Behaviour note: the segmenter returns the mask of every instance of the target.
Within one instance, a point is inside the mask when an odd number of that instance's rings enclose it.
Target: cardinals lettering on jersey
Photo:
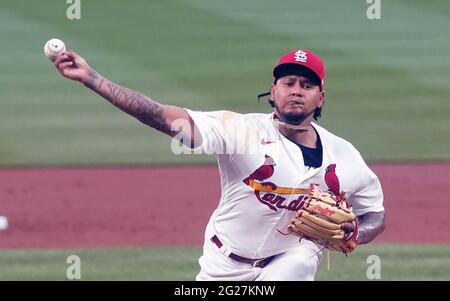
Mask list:
[[[276,211],[279,209],[284,209],[292,211],[296,211],[302,208],[304,196],[308,193],[307,189],[285,187],[281,187],[271,182],[264,181],[274,174],[276,164],[272,157],[266,154],[264,163],[246,178],[242,181],[247,185],[253,188],[255,192],[256,199],[268,207],[272,210]],[[280,195],[294,195],[296,194],[301,194],[297,199],[291,200],[288,204],[287,198]]]

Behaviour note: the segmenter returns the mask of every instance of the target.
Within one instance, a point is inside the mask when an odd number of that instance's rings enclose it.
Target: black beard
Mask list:
[[[274,101],[274,103],[275,107],[279,115],[280,120],[287,123],[296,125],[304,121],[304,119],[308,116],[303,113],[299,113],[293,112],[285,113],[281,110],[279,108],[276,104]]]
[[[302,122],[303,122],[306,117],[305,114],[301,113],[283,113],[279,112],[281,113],[281,117],[285,120],[286,123],[294,124],[298,124]]]

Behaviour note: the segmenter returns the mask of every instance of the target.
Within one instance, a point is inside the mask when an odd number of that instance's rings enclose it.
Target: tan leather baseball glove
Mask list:
[[[352,212],[351,204],[346,201],[344,195],[336,196],[327,192],[321,191],[317,185],[311,185],[309,191],[309,195],[301,209],[297,212],[296,217],[292,219],[288,228],[291,232],[301,237],[305,237],[326,248],[344,253],[345,254],[352,252],[356,247],[358,243],[358,225],[356,216]]]

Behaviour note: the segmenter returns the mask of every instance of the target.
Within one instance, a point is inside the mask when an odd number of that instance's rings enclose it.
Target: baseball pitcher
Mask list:
[[[320,118],[325,100],[325,68],[321,58],[309,50],[297,49],[282,56],[273,70],[273,80],[270,92],[262,94],[269,96],[269,103],[274,111],[270,114],[243,114],[227,111],[201,112],[159,103],[151,98],[112,82],[99,74],[79,55],[70,51],[63,52],[53,63],[64,77],[78,81],[104,98],[120,109],[133,116],[145,124],[177,139],[184,149],[216,155],[220,172],[222,193],[216,210],[212,214],[205,232],[203,254],[199,261],[201,268],[196,280],[313,280],[325,249],[348,254],[359,245],[369,243],[384,230],[384,211],[382,190],[378,179],[365,163],[359,152],[347,141],[333,134],[313,121]]]

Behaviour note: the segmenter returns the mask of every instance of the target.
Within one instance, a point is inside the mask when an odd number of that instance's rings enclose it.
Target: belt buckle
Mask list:
[[[259,259],[254,261],[252,265],[254,267],[259,267],[257,266],[267,258],[262,258],[264,259]]]

